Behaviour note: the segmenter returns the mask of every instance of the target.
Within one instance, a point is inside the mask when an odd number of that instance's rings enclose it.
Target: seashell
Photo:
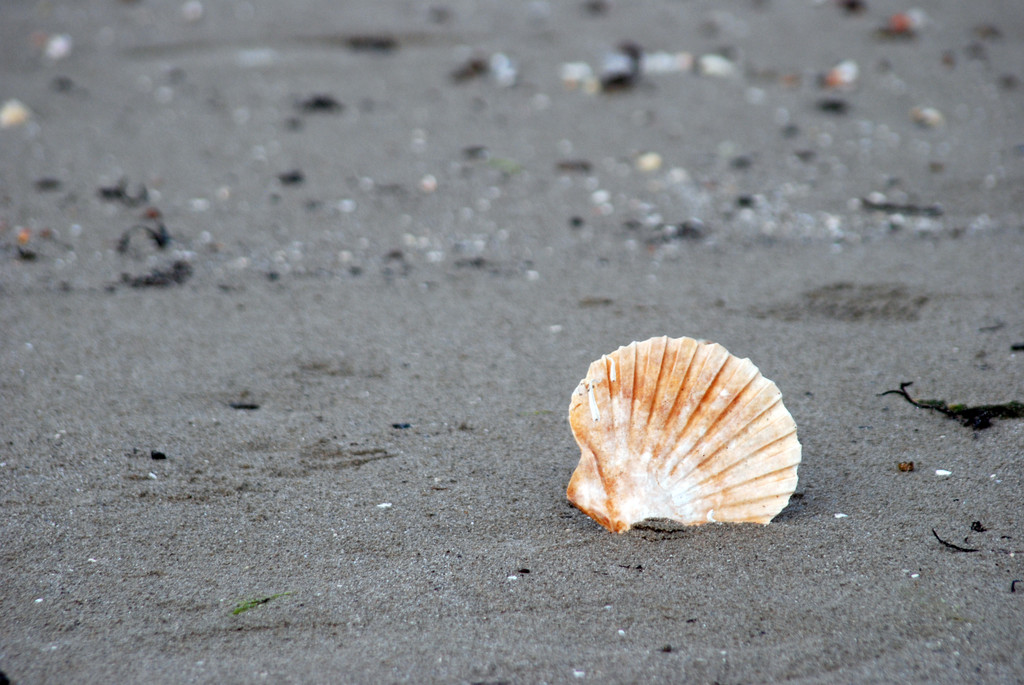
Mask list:
[[[582,455],[568,485],[567,496],[574,505],[609,530],[620,533],[646,518],[668,518],[689,526],[712,522],[753,522],[766,524],[785,507],[797,484],[797,468],[802,456],[794,420],[782,404],[780,392],[774,383],[763,377],[751,361],[733,356],[719,344],[687,338],[660,337],[622,347],[591,364],[588,373],[575,390],[569,407],[569,420]]]
[[[844,60],[836,65],[826,72],[822,78],[822,86],[828,89],[845,90],[852,88],[857,82],[859,74],[859,67],[856,61],[850,60]]]
[[[945,121],[944,115],[937,108],[916,106],[910,110],[910,118],[918,125],[925,128],[938,128],[944,125]]]

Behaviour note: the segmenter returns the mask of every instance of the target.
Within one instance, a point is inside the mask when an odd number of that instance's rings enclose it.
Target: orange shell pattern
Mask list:
[[[594,362],[572,396],[569,412],[570,425],[581,450],[580,462],[570,480],[566,496],[577,507],[610,531],[622,533],[644,518],[668,518],[690,526],[711,522],[768,522],[784,508],[796,487],[801,451],[794,420],[782,404],[780,390],[747,359],[738,359],[719,344],[690,339],[660,337],[622,347]]]

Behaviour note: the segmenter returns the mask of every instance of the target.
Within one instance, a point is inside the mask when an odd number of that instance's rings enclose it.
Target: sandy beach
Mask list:
[[[0,8],[0,609],[0,682],[691,683],[1006,683],[1024,680],[1024,417],[967,424],[884,391],[969,406],[1024,402],[1024,13],[1013,1],[929,2],[922,13],[894,2],[694,1],[520,2],[14,2]],[[566,420],[571,395],[592,361],[624,344],[662,335],[710,339],[751,360],[780,387],[804,448],[795,497],[770,525],[647,523],[613,535],[568,503],[565,487],[581,455]],[[634,73],[624,43],[643,51]]]

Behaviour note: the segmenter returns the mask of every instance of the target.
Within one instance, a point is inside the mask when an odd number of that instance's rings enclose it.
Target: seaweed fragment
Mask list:
[[[874,201],[869,198],[861,198],[861,204],[864,209],[871,211],[880,211],[889,214],[893,214],[897,213],[909,216],[916,216],[937,217],[943,215],[943,210],[941,206],[936,204],[930,205],[904,204],[885,201]]]
[[[972,406],[961,404],[948,404],[944,401],[931,399],[921,400],[916,400],[910,396],[906,389],[913,382],[903,382],[898,390],[890,390],[879,394],[878,396],[893,394],[901,395],[910,403],[917,407],[937,411],[977,431],[991,427],[993,419],[1005,419],[1024,418],[1024,403],[1013,401],[1001,404],[988,404]]]
[[[38,192],[51,192],[60,190],[62,185],[61,181],[59,179],[52,177],[43,177],[38,179],[33,183]]]
[[[450,73],[450,78],[456,83],[462,83],[486,75],[489,70],[489,66],[487,62],[483,57],[475,56],[469,59]]]
[[[302,184],[305,180],[305,174],[299,169],[293,169],[279,174],[278,173],[277,177],[282,186],[289,186]]]
[[[163,222],[157,221],[157,227],[155,228],[141,224],[134,225],[125,231],[120,238],[117,245],[117,252],[123,254],[127,252],[129,248],[132,234],[137,231],[141,231],[147,234],[153,241],[159,249],[163,249],[171,242],[171,236]]]
[[[968,553],[976,552],[981,550],[974,548],[965,548],[946,541],[939,536],[933,527],[932,532],[936,539],[944,546],[959,552]]]
[[[166,287],[183,284],[191,277],[193,271],[192,267],[187,261],[177,260],[167,269],[156,269],[149,274],[134,276],[127,274],[122,274],[122,282],[133,288],[158,287]]]
[[[353,51],[358,52],[383,53],[389,53],[398,49],[399,45],[398,39],[393,36],[384,34],[367,34],[363,35],[354,35],[349,37],[346,42],[348,48]]]
[[[328,94],[318,93],[310,96],[296,103],[296,107],[301,111],[305,113],[335,113],[343,111],[343,105],[332,96]]]
[[[818,110],[827,114],[844,115],[848,113],[850,109],[850,105],[846,100],[839,98],[832,97],[819,99],[816,105]]]
[[[584,159],[563,159],[556,162],[556,170],[565,173],[577,173],[586,174],[590,173],[592,166],[591,161]]]
[[[116,185],[110,186],[100,187],[97,192],[98,197],[102,200],[110,202],[119,202],[128,207],[134,207],[140,205],[148,200],[148,191],[145,185],[140,183],[134,195],[130,194],[128,190],[128,183],[126,179],[121,178]]]
[[[294,594],[290,591],[263,597],[245,600],[236,605],[236,606],[232,612],[233,615],[237,615],[256,607],[267,603],[281,597]]]

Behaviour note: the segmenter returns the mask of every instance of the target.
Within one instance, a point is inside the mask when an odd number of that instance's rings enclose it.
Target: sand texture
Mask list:
[[[1024,419],[997,418],[980,430],[883,392],[909,382],[910,397],[973,405],[1024,401],[1024,14],[1013,1],[928,2],[909,35],[885,30],[898,2],[537,1],[169,2],[6,2],[0,10],[0,134],[0,672],[10,683],[154,683],[1019,682],[1024,674]],[[568,503],[565,486],[580,457],[566,417],[572,393],[594,359],[630,342],[662,335],[713,340],[752,362],[780,388],[804,448],[795,497],[772,523],[678,527],[652,521],[615,536]],[[857,64],[854,82],[827,89],[820,79],[847,59]],[[626,40],[648,55],[641,74],[621,73]]]

